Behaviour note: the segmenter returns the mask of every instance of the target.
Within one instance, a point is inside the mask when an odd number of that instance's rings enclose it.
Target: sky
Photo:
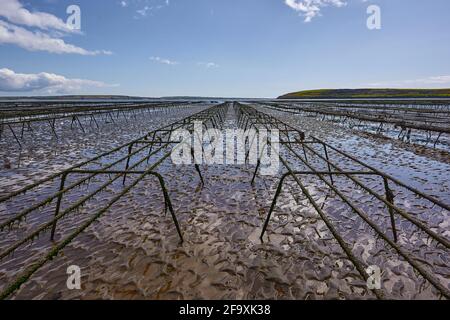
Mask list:
[[[444,0],[161,0],[0,0],[0,96],[20,95],[105,94],[152,97],[175,96],[199,96],[268,98],[299,90],[330,88],[450,88],[450,1]],[[379,28],[368,28],[368,21],[379,23]],[[379,16],[369,9],[374,7],[379,9]],[[74,4],[80,11],[79,20],[77,14]]]

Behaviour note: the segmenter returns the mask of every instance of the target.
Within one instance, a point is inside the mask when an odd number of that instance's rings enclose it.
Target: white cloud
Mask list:
[[[124,8],[129,7],[134,10],[136,14],[133,18],[137,19],[153,15],[153,13],[170,5],[170,0],[124,0],[119,2],[120,6]]]
[[[44,72],[36,74],[26,74],[16,73],[12,70],[5,68],[0,69],[0,91],[5,92],[20,92],[43,91],[47,93],[62,93],[79,91],[84,88],[100,88],[116,86],[118,85],[109,85],[99,81],[80,79],[70,79],[60,75]]]
[[[285,0],[285,4],[296,11],[300,13],[300,15],[304,17],[304,22],[310,22],[314,18],[321,15],[320,12],[322,8],[327,6],[342,7],[348,4],[343,0]]]
[[[51,14],[43,12],[32,12],[27,9],[17,0],[0,0],[0,19],[0,37],[0,44],[9,44],[16,45],[24,49],[31,51],[46,51],[51,53],[64,54],[96,55],[103,54],[110,55],[111,51],[101,50],[91,51],[65,42],[61,38],[70,33],[81,34],[79,30],[74,30],[68,26],[63,20]]]
[[[23,6],[18,0],[1,0],[0,9],[0,16],[5,18],[12,23],[23,25],[29,27],[34,27],[46,30],[51,29],[68,32],[72,31],[66,24],[63,20],[51,14],[43,12],[31,12],[25,8]]]
[[[198,65],[201,66],[208,68],[218,68],[219,66],[219,65],[213,62],[199,62]]]
[[[147,16],[147,13],[148,11],[153,9],[153,7],[146,6],[144,7],[143,8],[136,11],[136,12],[142,16]]]
[[[163,58],[155,56],[153,56],[149,58],[151,60],[158,63],[169,65],[175,65],[179,64],[178,62]]]
[[[68,44],[62,39],[52,37],[45,33],[38,31],[33,32],[23,28],[0,20],[0,44],[13,44],[30,51],[45,51],[60,54],[73,54],[88,55],[111,54],[111,52],[103,50],[99,51],[90,51],[74,45]]]
[[[450,85],[450,75],[444,75],[440,76],[431,76],[424,78],[406,80],[394,81],[388,81],[368,84],[369,86],[374,87],[407,87],[405,86],[412,87],[441,87],[444,85]]]

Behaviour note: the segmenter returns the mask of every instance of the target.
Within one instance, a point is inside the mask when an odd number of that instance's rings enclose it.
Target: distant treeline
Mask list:
[[[290,93],[278,97],[278,99],[352,99],[354,98],[359,99],[388,98],[450,98],[450,89],[323,89],[321,90],[309,90]]]
[[[150,98],[136,97],[116,95],[65,95],[63,96],[21,96],[9,97],[11,96],[0,97],[1,100],[12,100],[10,101],[19,100],[135,100],[148,99]]]

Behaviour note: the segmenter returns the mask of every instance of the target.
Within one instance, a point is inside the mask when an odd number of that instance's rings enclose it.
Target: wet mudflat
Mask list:
[[[203,187],[193,166],[175,166],[168,160],[158,170],[164,177],[186,241],[181,245],[169,213],[164,215],[164,201],[157,181],[151,177],[146,178],[110,208],[106,214],[73,241],[60,255],[40,269],[12,298],[19,299],[228,299],[376,299],[321,219],[291,180],[287,182],[263,243],[259,239],[262,225],[267,214],[280,176],[258,177],[254,186],[250,183],[254,170],[254,166],[202,166],[201,170],[205,183]],[[304,180],[312,195],[323,207],[353,250],[366,264],[379,266],[383,271],[383,288],[388,298],[417,299],[421,298],[436,299],[440,297],[437,291],[381,240],[316,178],[310,177]],[[423,158],[394,146],[386,147],[383,143],[355,135],[349,131],[290,117],[288,121],[300,129],[325,138],[349,152],[409,183],[416,183],[424,191],[448,202],[449,196],[448,181],[444,178],[449,169],[446,164],[427,157]],[[401,243],[428,261],[430,268],[445,286],[449,285],[448,251],[430,242],[428,238],[403,222]],[[19,271],[35,261],[44,250],[49,250],[52,245],[47,232],[32,243],[0,261],[0,277],[3,283],[11,282]],[[82,208],[58,222],[57,241],[72,231],[123,187],[121,181],[116,181]],[[381,225],[387,225],[386,217],[368,196],[343,179],[335,179],[342,191],[354,198],[365,211],[379,221]],[[426,211],[405,194],[398,197],[422,216],[443,234],[449,235],[449,217],[443,212]],[[38,212],[27,218],[26,222],[0,238],[0,247],[11,245],[37,223],[52,216],[53,210],[49,208]],[[82,291],[69,291],[66,286],[68,265],[79,265],[82,271]],[[104,181],[98,177],[88,184],[72,191],[67,200],[76,199]],[[236,114],[229,108],[224,127],[231,128],[236,127]],[[3,218],[25,204],[14,203],[2,210]],[[287,154],[283,154],[288,161],[295,161]],[[366,183],[377,184],[368,177]],[[296,169],[303,169],[302,165],[296,163]],[[283,114],[276,112],[276,116],[283,119]]]
[[[81,119],[83,130],[77,123],[71,124],[71,119],[63,119],[58,121],[55,128],[57,136],[53,135],[48,122],[38,122],[32,125],[33,131],[26,130],[21,141],[23,148],[19,147],[12,134],[5,128],[0,140],[0,195],[12,192],[53,173],[61,171],[71,166],[93,157],[139,137],[150,131],[180,119],[204,109],[206,105],[180,108],[171,112],[157,110],[135,116],[128,114],[121,114],[117,117],[97,120],[99,128],[88,118]],[[21,126],[15,126],[16,135],[20,137]]]
[[[450,153],[428,147],[401,142],[395,139],[387,139],[382,136],[368,135],[358,130],[352,130],[343,128],[330,122],[320,121],[310,117],[306,117],[265,109],[266,113],[271,114],[284,121],[312,135],[324,140],[350,154],[357,157],[366,163],[377,168],[426,193],[450,202],[450,181],[448,177],[450,170]]]

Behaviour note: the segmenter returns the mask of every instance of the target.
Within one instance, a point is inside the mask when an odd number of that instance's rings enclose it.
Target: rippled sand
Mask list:
[[[75,122],[71,129],[71,120],[61,120],[56,123],[57,138],[53,135],[48,122],[38,122],[32,124],[33,131],[25,131],[21,142],[24,148],[20,149],[12,134],[6,128],[0,139],[0,195],[22,188],[32,182],[37,181],[47,176],[65,169],[142,136],[148,132],[181,119],[194,113],[202,110],[207,106],[197,106],[195,107],[188,107],[171,112],[152,111],[151,113],[144,113],[133,116],[127,112],[127,120],[122,114],[117,118],[113,115],[114,123],[110,118],[97,120],[99,128],[87,118],[80,117],[85,133],[81,129]],[[21,126],[14,126],[15,134],[20,137]]]
[[[157,170],[164,176],[185,240],[181,246],[170,215],[165,215],[162,193],[157,182],[152,176],[147,178],[119,201],[103,216],[70,244],[59,256],[39,270],[12,298],[19,299],[294,299],[376,299],[318,215],[292,181],[287,182],[263,243],[258,238],[273,198],[279,177],[258,177],[253,187],[250,183],[254,167],[236,166],[201,166],[205,186],[201,185],[198,175],[192,166],[176,167],[168,160]],[[380,266],[383,271],[383,287],[388,298],[413,299],[438,299],[437,291],[381,240],[315,177],[303,179],[317,203],[321,204],[347,242],[351,244],[354,253],[366,263]],[[325,137],[336,145],[410,184],[414,183],[425,192],[449,203],[448,165],[428,157],[420,157],[397,146],[386,146],[383,142],[356,135],[350,131],[306,120],[289,117],[284,118],[282,113],[274,112],[276,116],[312,134]],[[427,242],[427,238],[403,221],[400,243],[428,261],[432,270],[448,288],[450,280],[449,256],[446,250]],[[43,250],[52,247],[48,232],[41,237],[0,262],[0,289],[20,271],[39,257]],[[121,181],[117,181],[80,210],[72,213],[58,224],[57,241],[66,236],[123,188]],[[365,192],[357,191],[347,180],[336,178],[336,183],[343,192],[353,197],[363,209],[383,226],[387,224],[386,217]],[[399,193],[398,199],[424,217],[443,234],[450,235],[449,217],[440,212],[425,210],[405,193]],[[22,224],[6,235],[1,233],[0,247],[9,246],[36,223],[52,216],[54,208],[49,207],[32,215]],[[66,286],[66,268],[74,264],[80,266],[82,271],[82,291],[69,291]],[[105,181],[98,177],[85,186],[71,192],[66,201],[76,199]],[[0,210],[1,221],[26,203],[14,203]],[[225,126],[232,127],[235,123],[234,114],[230,112]],[[377,186],[376,181],[367,178],[366,183]],[[351,166],[343,160],[342,166]],[[286,154],[288,161],[294,161]]]
[[[320,121],[313,118],[299,116],[267,109],[264,109],[266,113],[270,114],[312,135],[324,140],[330,144],[360,159],[364,162],[382,171],[392,175],[403,182],[416,188],[425,193],[450,202],[450,181],[448,177],[450,170],[450,153],[421,146],[403,143],[395,139],[387,139],[383,137],[372,135],[368,135],[358,130],[349,130],[329,122]]]

